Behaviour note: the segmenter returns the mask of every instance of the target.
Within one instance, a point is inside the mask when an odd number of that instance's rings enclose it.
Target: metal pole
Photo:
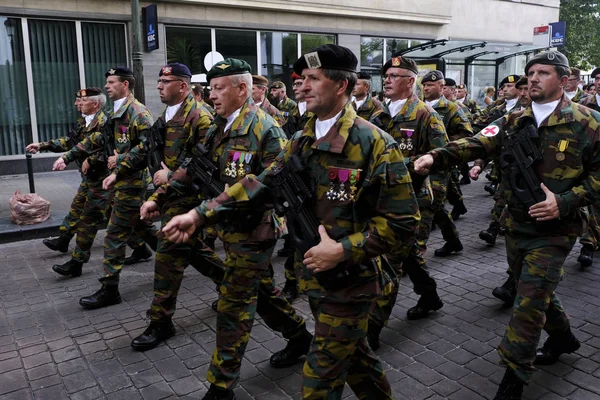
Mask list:
[[[133,40],[132,47],[132,54],[133,70],[135,78],[134,93],[136,99],[142,103],[145,103],[144,79],[143,74],[143,59],[141,35],[140,12],[139,0],[132,0],[131,4],[132,6],[132,36]]]
[[[35,189],[33,172],[32,159],[32,155],[30,154],[26,154],[26,158],[27,170],[29,182],[30,193],[35,193]]]

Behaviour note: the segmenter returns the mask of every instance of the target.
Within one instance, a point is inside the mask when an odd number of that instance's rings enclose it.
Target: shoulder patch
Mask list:
[[[494,125],[489,125],[488,127],[484,128],[481,132],[482,135],[488,137],[493,137],[497,135],[499,133],[500,129],[498,126]]]

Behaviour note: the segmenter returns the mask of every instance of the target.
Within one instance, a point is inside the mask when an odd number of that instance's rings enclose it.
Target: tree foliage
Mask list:
[[[560,17],[560,21],[566,21],[566,45],[562,50],[568,58],[572,66],[578,66],[585,70],[600,65],[600,34],[600,1],[596,0],[561,0]]]

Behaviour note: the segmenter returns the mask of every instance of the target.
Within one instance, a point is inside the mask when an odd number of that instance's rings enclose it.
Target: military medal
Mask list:
[[[343,169],[339,170],[338,176],[340,181],[339,187],[338,198],[339,201],[344,201],[348,200],[348,194],[345,189],[346,183],[347,180],[348,182],[349,174],[349,170],[348,170]]]
[[[334,182],[337,178],[337,172],[334,168],[330,168],[328,175],[328,176],[330,183],[329,189],[326,195],[327,199],[330,200],[334,200],[338,198],[337,194],[335,190]]]
[[[239,154],[239,161],[238,165],[237,174],[239,177],[243,177],[246,173],[246,170],[244,165],[245,159],[245,154],[243,153],[239,153],[239,152],[235,154]]]
[[[564,161],[566,157],[564,153],[568,146],[569,142],[566,140],[560,140],[558,147],[559,152],[556,155],[556,160],[560,162]]]
[[[349,197],[350,201],[354,202],[357,189],[356,185],[359,179],[360,175],[360,170],[352,170],[350,174],[349,180],[350,184],[350,193]]]
[[[406,140],[403,138],[400,139],[399,148],[401,150],[406,150],[407,145],[406,144]]]
[[[413,148],[412,136],[414,132],[414,130],[406,129],[407,141],[407,150],[411,151]]]
[[[228,157],[227,166],[225,170],[225,175],[229,177],[234,177],[235,172],[236,174],[235,167],[235,162],[233,162],[233,154],[230,152],[229,151]]]
[[[245,167],[245,172],[246,174],[251,172],[251,168],[250,164],[252,159],[252,154],[250,153],[246,153],[244,158],[246,166]]]
[[[127,128],[128,127],[122,126],[121,127],[121,136],[118,140],[119,143],[127,143],[128,139],[126,134]]]

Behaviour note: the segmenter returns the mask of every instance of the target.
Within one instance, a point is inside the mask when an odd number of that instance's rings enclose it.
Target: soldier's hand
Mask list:
[[[421,175],[428,175],[433,165],[433,158],[430,154],[426,154],[418,158],[414,163],[414,168],[415,172]]]
[[[203,225],[203,219],[194,208],[187,213],[175,216],[162,230],[162,231],[166,236],[168,240],[174,243],[180,243],[189,241],[190,238],[197,228]]]
[[[103,180],[102,186],[104,190],[109,190],[113,187],[117,180],[117,176],[114,174],[110,174],[108,177]]]
[[[160,213],[158,209],[158,204],[154,201],[147,201],[142,204],[142,205],[140,209],[140,219],[142,220],[151,219],[155,216],[159,215]]]
[[[469,172],[469,175],[472,180],[478,180],[478,178],[482,170],[482,168],[481,167],[476,165],[471,168]]]
[[[89,159],[85,159],[83,163],[82,164],[82,168],[81,166],[82,172],[83,174],[87,174],[88,171],[90,167],[88,160]]]
[[[26,151],[33,154],[37,153],[39,151],[41,146],[40,143],[32,143],[26,146]]]
[[[529,215],[534,218],[538,221],[546,221],[555,219],[560,216],[556,195],[552,192],[542,183],[541,186],[542,189],[546,195],[546,200],[542,202],[535,204],[529,208]]]
[[[118,155],[117,151],[115,149],[114,151],[114,155],[109,157],[107,162],[108,166],[109,169],[113,169],[116,167],[116,163]]]
[[[56,160],[53,165],[53,170],[56,171],[61,171],[65,169],[66,168],[66,164],[62,157]]]
[[[339,263],[344,260],[344,253],[342,245],[329,237],[324,226],[320,225],[318,229],[321,239],[320,243],[307,251],[304,255],[304,263],[308,269],[315,273],[326,271],[334,267]]]
[[[153,182],[156,187],[158,187],[168,182],[168,174],[171,170],[163,163],[165,162],[161,162],[162,169],[158,170],[154,175],[153,178]]]

